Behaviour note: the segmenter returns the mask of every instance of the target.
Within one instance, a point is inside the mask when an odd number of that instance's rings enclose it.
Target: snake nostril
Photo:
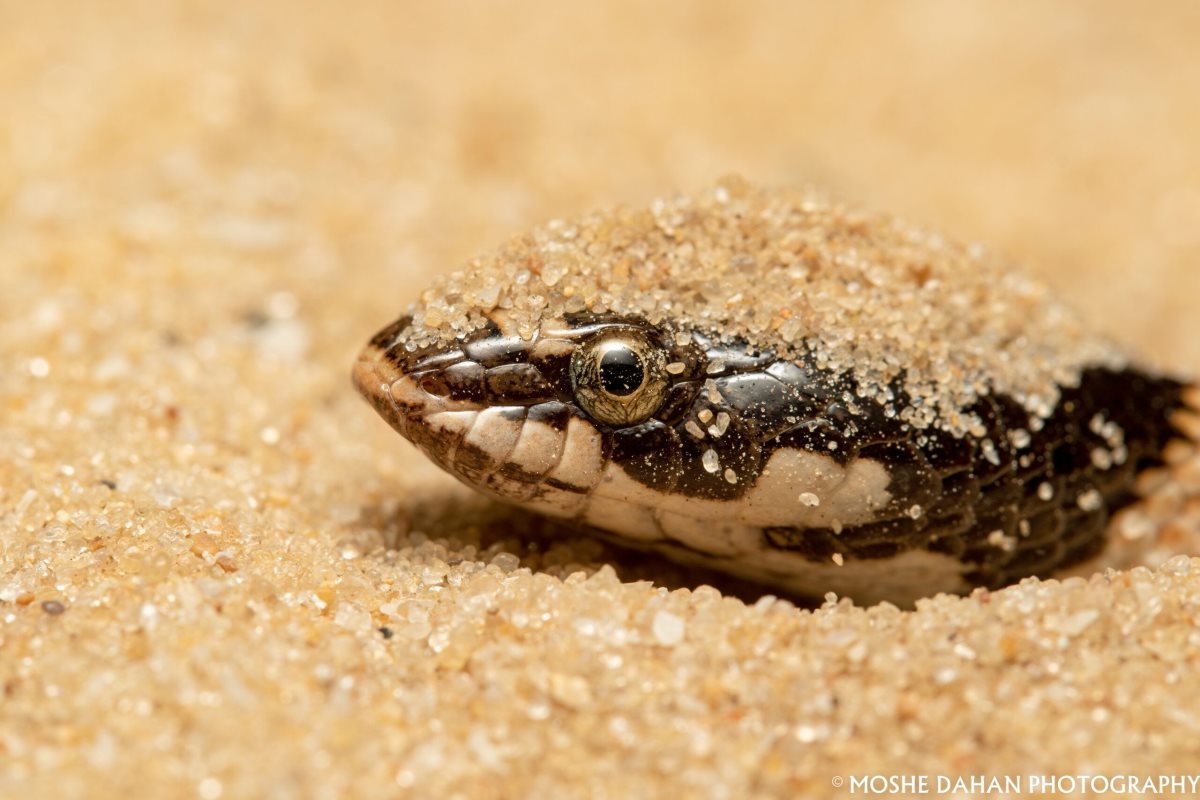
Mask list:
[[[451,388],[447,383],[443,373],[439,372],[433,372],[421,377],[418,383],[421,390],[429,394],[439,398],[448,399],[451,394]]]
[[[473,362],[460,362],[443,369],[432,370],[426,373],[419,373],[413,377],[418,387],[429,395],[444,400],[480,403],[484,401],[484,370],[480,365]]]

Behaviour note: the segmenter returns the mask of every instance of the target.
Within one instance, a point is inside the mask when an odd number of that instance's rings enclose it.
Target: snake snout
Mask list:
[[[356,389],[393,428],[407,438],[411,438],[409,434],[408,415],[394,402],[391,387],[396,378],[395,370],[381,360],[379,351],[372,347],[368,347],[362,352],[352,368],[351,377]]]

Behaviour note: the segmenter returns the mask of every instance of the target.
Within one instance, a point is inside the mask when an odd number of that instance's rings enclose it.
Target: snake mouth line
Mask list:
[[[417,442],[420,437],[418,427],[430,416],[444,412],[480,412],[486,407],[484,403],[443,397],[422,387],[423,378],[431,373],[404,374],[386,359],[384,351],[374,347],[367,347],[352,368],[352,380],[358,390],[393,428],[410,441]]]
[[[411,440],[409,423],[411,414],[394,401],[391,387],[396,377],[384,358],[384,351],[373,343],[363,350],[354,364],[351,371],[352,382],[360,393],[385,420],[398,432],[406,438]]]

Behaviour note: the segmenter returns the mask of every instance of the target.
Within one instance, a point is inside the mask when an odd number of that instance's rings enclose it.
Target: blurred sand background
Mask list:
[[[611,3],[155,2],[0,4],[0,797],[248,797],[847,796],[833,778],[868,773],[1181,773],[1199,762],[1200,561],[1084,581],[1036,583],[982,597],[929,601],[915,613],[830,606],[814,612],[685,589],[696,582],[662,564],[638,563],[473,498],[389,431],[349,388],[348,368],[359,346],[411,299],[424,281],[526,226],[589,208],[699,188],[732,171],[766,184],[822,183],[845,197],[996,247],[1056,285],[1096,324],[1161,365],[1196,372],[1200,361],[1200,8],[1194,3]]]

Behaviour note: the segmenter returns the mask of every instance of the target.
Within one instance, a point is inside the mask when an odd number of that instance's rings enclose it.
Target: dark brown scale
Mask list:
[[[536,358],[531,352],[529,359],[529,365],[536,368],[553,393],[561,402],[572,402],[569,373],[570,365],[570,356],[561,354],[545,355]]]
[[[390,347],[398,340],[400,336],[412,323],[412,315],[404,315],[381,330],[371,338],[369,345],[380,350],[385,350]]]
[[[553,395],[553,390],[538,368],[530,364],[519,363],[496,366],[486,370],[484,380],[488,401],[494,404],[504,404],[525,405],[540,402]]]
[[[723,396],[729,404],[740,409],[742,419],[755,425],[760,434],[771,437],[794,426],[788,419],[812,419],[825,405],[798,390],[795,383],[790,385],[767,373],[762,371],[722,379],[718,385]]]
[[[683,416],[692,406],[701,387],[701,383],[693,382],[681,382],[673,385],[669,391],[667,397],[662,406],[656,414],[656,418],[662,420],[675,420]]]
[[[890,505],[880,511],[881,515],[911,517],[913,507],[919,507],[923,516],[924,509],[937,501],[942,491],[942,482],[940,477],[930,465],[918,446],[911,442],[895,441],[871,445],[860,449],[858,455],[887,465],[892,479],[888,489],[894,498]]]
[[[484,401],[486,397],[484,382],[485,371],[483,366],[473,361],[463,361],[448,367],[437,374],[446,392],[445,396],[455,400],[460,400],[479,403]],[[423,380],[422,385],[424,389],[427,383]]]
[[[521,340],[504,337],[491,337],[467,343],[464,348],[466,357],[488,368],[519,362],[526,360],[529,349],[528,343]]]
[[[977,415],[986,431],[985,437],[978,442],[974,465],[976,475],[985,493],[1008,487],[1015,481],[1016,460],[1008,441],[1009,429],[1004,423],[1000,409],[995,401],[990,397],[985,397],[968,409],[968,413]],[[1029,417],[1026,415],[1024,421],[1027,427]]]
[[[743,422],[737,415],[737,408],[717,406],[713,409],[714,415],[723,411],[730,415],[731,420],[724,434],[719,437],[707,435],[702,439],[697,439],[687,432],[683,421],[676,425],[682,463],[689,466],[682,473],[676,483],[676,492],[709,499],[734,500],[745,493],[747,480],[751,481],[759,474],[766,459],[763,445],[757,436],[754,426]],[[704,452],[711,449],[716,453],[720,467],[713,473],[702,467]],[[736,483],[729,482],[723,472],[728,468],[741,479]],[[698,423],[702,429],[709,425]]]
[[[683,463],[683,450],[679,434],[671,427],[657,420],[652,420],[636,426],[614,431],[612,456],[632,478],[661,492],[673,492],[684,474]]]
[[[412,374],[442,369],[467,359],[465,355],[461,350],[453,349],[442,352],[435,350],[432,354],[419,350],[409,354],[404,348],[397,346],[387,351],[388,357],[395,363],[401,366],[404,372]]]

